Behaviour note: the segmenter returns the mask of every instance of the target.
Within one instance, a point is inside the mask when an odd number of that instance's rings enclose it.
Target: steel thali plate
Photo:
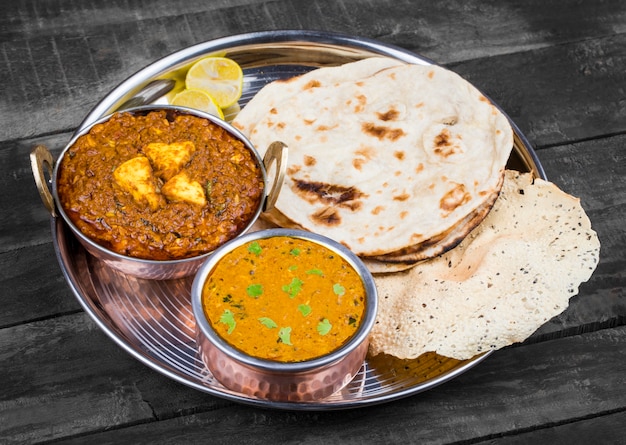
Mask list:
[[[62,220],[52,219],[52,233],[57,256],[66,279],[82,306],[99,327],[122,348],[142,363],[174,380],[203,392],[242,403],[273,408],[299,410],[323,410],[344,409],[382,403],[425,391],[456,377],[484,360],[489,352],[467,360],[456,360],[429,353],[412,360],[399,360],[389,356],[367,357],[359,373],[347,387],[323,400],[312,402],[276,402],[252,397],[228,390],[216,381],[200,360],[194,336],[195,323],[191,308],[190,291],[193,277],[178,280],[156,281],[139,279],[121,274],[91,256],[83,249]],[[183,88],[185,73],[197,59],[211,55],[224,55],[237,61],[244,70],[244,90],[239,104],[242,108],[265,84],[278,79],[285,79],[322,66],[333,66],[374,56],[389,56],[409,63],[434,64],[430,60],[403,49],[372,40],[323,32],[291,31],[277,31],[246,34],[218,39],[189,47],[155,62],[127,79],[107,95],[87,116],[77,131],[108,114],[132,106],[153,103],[167,103],[168,98]],[[544,178],[545,174],[531,146],[513,122],[514,146],[508,166]]]

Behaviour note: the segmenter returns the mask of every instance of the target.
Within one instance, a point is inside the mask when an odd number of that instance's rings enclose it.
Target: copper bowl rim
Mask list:
[[[373,276],[360,259],[351,251],[341,244],[327,237],[311,232],[295,229],[273,228],[249,233],[236,238],[217,248],[211,257],[205,261],[196,273],[191,289],[192,309],[196,323],[196,334],[204,336],[210,343],[231,359],[258,370],[278,374],[295,374],[324,368],[342,360],[367,340],[375,322],[378,306],[378,296]],[[280,362],[253,357],[237,349],[221,338],[213,329],[204,314],[202,303],[202,288],[209,274],[219,263],[224,256],[234,249],[251,241],[278,236],[298,238],[314,242],[333,251],[338,254],[350,264],[359,275],[364,285],[366,297],[365,314],[357,330],[349,340],[337,349],[323,356],[299,362]]]
[[[56,212],[60,215],[71,230],[81,241],[89,246],[91,251],[101,252],[107,259],[122,262],[131,262],[135,264],[149,266],[154,265],[160,268],[177,267],[202,260],[212,255],[215,250],[198,255],[186,258],[167,260],[159,260],[140,258],[121,254],[101,245],[83,233],[71,220],[62,207],[57,185],[58,173],[62,159],[67,152],[80,137],[88,133],[94,126],[108,121],[115,115],[124,113],[139,114],[146,114],[152,111],[160,111],[164,110],[171,113],[187,114],[206,119],[225,130],[232,136],[242,141],[247,149],[251,151],[261,171],[264,187],[263,194],[256,211],[246,226],[235,236],[240,236],[248,231],[257,220],[262,211],[269,187],[267,177],[267,172],[262,158],[252,143],[240,131],[230,124],[216,116],[201,111],[180,106],[168,105],[145,105],[119,110],[105,116],[76,132],[69,141],[56,160],[52,175],[52,193],[56,206]]]

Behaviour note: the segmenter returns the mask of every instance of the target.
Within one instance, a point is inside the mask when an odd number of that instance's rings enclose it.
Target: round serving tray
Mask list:
[[[352,408],[385,402],[424,391],[458,376],[486,358],[489,352],[465,361],[456,360],[429,353],[412,360],[399,360],[386,355],[368,356],[356,378],[344,389],[323,400],[314,402],[275,402],[248,396],[228,390],[213,378],[199,358],[194,333],[195,323],[191,308],[190,293],[193,277],[178,280],[158,281],[145,280],[121,274],[90,255],[83,249],[60,218],[52,218],[52,233],[57,256],[66,279],[84,309],[104,332],[126,351],[141,362],[172,379],[206,393],[247,404],[292,410],[327,410]],[[288,78],[322,66],[333,66],[373,56],[382,55],[417,64],[434,64],[430,60],[405,50],[373,40],[324,32],[290,31],[275,31],[246,34],[218,39],[189,47],[153,63],[130,77],[111,92],[89,113],[77,131],[108,114],[132,106],[153,103],[168,103],[168,98],[184,87],[184,77],[189,67],[200,58],[212,55],[224,55],[237,61],[244,70],[244,90],[239,104],[242,108],[260,88],[271,81]],[[508,166],[521,171],[531,171],[535,177],[545,178],[545,174],[531,146],[513,122],[514,146]],[[236,111],[225,117],[231,120]]]

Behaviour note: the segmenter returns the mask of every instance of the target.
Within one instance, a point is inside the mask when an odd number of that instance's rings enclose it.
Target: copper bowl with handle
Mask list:
[[[33,175],[42,200],[53,218],[62,218],[81,244],[90,254],[104,262],[109,266],[123,273],[145,279],[175,279],[193,275],[212,252],[208,252],[187,258],[177,259],[148,259],[135,257],[118,253],[100,244],[84,234],[72,221],[61,205],[58,186],[59,167],[63,158],[76,141],[82,136],[88,134],[93,127],[106,122],[117,113],[130,113],[134,115],[144,115],[153,111],[164,110],[169,119],[184,113],[210,121],[210,125],[215,125],[222,128],[231,136],[241,141],[250,152],[262,175],[263,192],[257,208],[245,227],[236,236],[243,234],[250,230],[261,214],[271,209],[277,198],[284,179],[286,165],[287,147],[279,141],[270,144],[262,160],[256,149],[244,135],[231,125],[219,118],[207,113],[182,107],[167,105],[148,105],[125,109],[104,117],[75,133],[56,161],[45,146],[39,145],[33,149],[30,156]],[[268,181],[268,172],[271,168],[274,174],[271,186]]]
[[[368,350],[370,332],[375,322],[378,304],[378,296],[372,275],[357,256],[344,246],[319,234],[300,230],[276,228],[252,232],[224,244],[201,266],[192,284],[192,308],[196,323],[196,337],[200,358],[217,380],[228,389],[260,399],[284,402],[308,402],[321,400],[340,390],[354,379],[362,367]],[[254,355],[234,346],[218,333],[204,310],[203,291],[205,284],[215,269],[222,267],[232,267],[229,261],[224,261],[233,250],[250,245],[253,241],[273,237],[295,238],[310,241],[327,250],[329,254],[341,257],[357,274],[363,286],[365,307],[356,331],[345,342],[328,353],[300,361],[279,361]],[[271,280],[277,280],[280,275],[276,273]],[[278,266],[274,263],[272,267],[276,270]],[[252,345],[257,351],[259,345]]]

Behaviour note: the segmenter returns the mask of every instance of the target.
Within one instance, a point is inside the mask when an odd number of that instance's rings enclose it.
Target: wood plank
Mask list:
[[[486,441],[476,442],[478,444],[488,443],[494,445],[504,445],[527,444],[532,443],[558,445],[585,444],[622,445],[626,436],[626,413],[620,412],[587,419],[576,420],[560,425],[552,426],[528,432],[521,432],[520,434],[510,435],[500,438],[491,438]]]
[[[193,408],[210,411],[221,406],[224,402],[180,385],[158,374],[134,359],[115,344],[83,312],[76,314],[0,329],[0,379],[3,383],[0,395],[0,443],[3,436],[12,438],[16,441],[28,443],[102,430],[112,427],[154,421],[159,417],[174,416]],[[169,411],[165,413],[152,407],[152,403],[162,404]],[[166,394],[175,394],[174,400],[167,400]],[[150,396],[144,399],[144,392]]]
[[[163,406],[163,399],[154,396],[163,380],[135,367],[105,343],[98,343],[97,336],[80,317],[72,316],[57,321],[21,327],[20,335],[26,330],[41,331],[40,335],[28,331],[27,342],[20,347],[29,354],[15,353],[7,362],[12,369],[8,372],[2,367],[0,376],[11,384],[10,398],[0,404],[0,421],[10,421],[10,434],[31,440],[67,438],[67,443],[84,443],[86,436],[97,444],[158,441],[167,434],[168,440],[184,439],[187,444],[206,440],[209,429],[212,439],[246,443],[361,443],[365,440],[388,443],[411,442],[448,443],[522,434],[569,423],[574,419],[597,419],[626,410],[626,392],[614,390],[626,384],[626,327],[618,328],[531,345],[498,351],[477,367],[454,380],[427,392],[387,404],[342,412],[299,412],[263,410],[219,401],[213,397],[193,398],[186,389],[169,388],[170,399]],[[35,404],[42,413],[55,409],[54,431],[45,430],[49,418],[21,423],[14,413],[29,410]],[[61,339],[68,343],[63,357],[58,357],[58,351],[46,353],[46,338]],[[0,331],[2,351],[12,350],[15,334]],[[378,428],[370,428],[374,421]]]
[[[496,57],[487,60],[474,60],[449,66],[483,91],[502,107],[528,138],[533,146],[538,148],[621,133],[625,132],[626,108],[622,105],[626,99],[626,34],[614,36]]]
[[[572,1],[566,6],[561,2],[526,2],[515,7],[503,7],[501,2],[466,4],[459,15],[457,4],[384,1],[368,4],[351,0],[329,0],[301,5],[283,1],[230,3],[221,1],[208,10],[197,1],[188,6],[180,0],[171,5],[160,2],[153,12],[145,13],[137,1],[121,6],[86,5],[64,0],[48,8],[31,1],[16,3],[11,12],[24,20],[6,19],[5,39],[0,47],[0,112],[8,121],[0,129],[0,141],[74,129],[91,108],[114,87],[134,72],[162,57],[192,44],[232,34],[271,29],[306,28],[336,31],[374,38],[415,51],[444,64],[456,63],[455,67],[499,99],[507,99],[503,104],[532,136],[540,144],[579,139],[581,132],[576,124],[597,125],[609,121],[603,128],[606,133],[624,131],[624,112],[619,104],[625,94],[618,89],[624,80],[624,71],[614,67],[624,66],[624,28],[626,5],[618,0],[603,2],[597,6],[597,14],[589,15],[585,6]],[[543,104],[544,91],[556,92],[557,104]],[[578,99],[590,84],[592,88],[583,98],[595,97],[595,106]],[[536,9],[559,12],[537,18]],[[345,17],[350,10],[348,22],[337,23],[336,17]],[[580,116],[579,104],[586,105],[584,121]],[[77,23],[69,21],[71,17],[91,17]],[[38,26],[29,25],[28,18],[35,19]],[[489,56],[489,64],[481,61]]]
[[[51,243],[40,246],[14,250],[0,254],[0,288],[4,290],[2,297],[2,311],[0,311],[0,329],[31,321],[48,318],[64,314],[81,312],[82,308],[73,294],[65,280],[61,270],[56,261],[54,249]]]
[[[33,147],[39,144],[47,145],[55,159],[70,137],[69,133],[62,134],[32,139],[19,140],[0,143],[0,163],[4,172],[0,177],[0,209],[0,252],[12,250],[30,246],[36,246],[50,242],[50,214],[42,202],[35,183],[29,159],[29,155]]]

